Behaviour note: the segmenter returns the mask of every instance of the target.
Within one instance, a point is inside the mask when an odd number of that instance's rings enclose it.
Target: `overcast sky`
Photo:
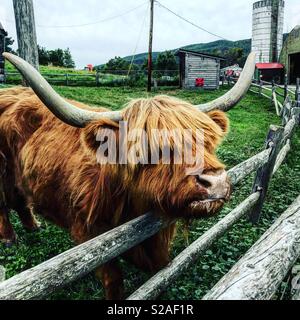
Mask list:
[[[121,0],[117,1],[105,0],[34,0],[34,4],[38,43],[49,49],[70,47],[77,66],[82,67],[88,63],[97,64],[105,63],[110,58],[116,56],[124,56],[147,51],[148,41],[149,9],[148,0]],[[239,40],[251,37],[252,11],[253,0],[168,0],[159,0],[162,4],[191,21],[216,34],[230,40]],[[159,51],[176,48],[190,44],[208,42],[219,39],[194,27],[181,20],[156,4],[155,11],[154,50]],[[0,21],[11,37],[16,38],[12,0],[0,0]],[[284,32],[289,32],[295,25],[300,24],[300,0],[286,0]],[[61,28],[53,28],[53,26],[69,26],[77,25],[77,27]],[[78,25],[93,23],[98,21],[102,23],[78,27]],[[101,21],[116,16],[120,17],[111,20]]]

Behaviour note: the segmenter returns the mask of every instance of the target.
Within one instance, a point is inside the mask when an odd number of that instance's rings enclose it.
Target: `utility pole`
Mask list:
[[[18,48],[20,57],[22,58],[32,65],[38,70],[39,68],[38,50],[35,23],[34,15],[33,0],[13,0],[13,4],[15,16],[16,27],[18,42]]]
[[[150,10],[150,23],[149,40],[149,44],[148,63],[148,92],[151,92],[152,80],[152,56],[153,38],[153,31],[154,13],[154,1],[156,0],[150,0],[151,5]]]

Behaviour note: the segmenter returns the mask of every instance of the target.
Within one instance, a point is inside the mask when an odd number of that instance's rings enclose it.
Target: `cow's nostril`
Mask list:
[[[207,188],[211,187],[211,183],[205,179],[200,176],[196,176],[196,180],[198,184],[200,184],[206,188]]]

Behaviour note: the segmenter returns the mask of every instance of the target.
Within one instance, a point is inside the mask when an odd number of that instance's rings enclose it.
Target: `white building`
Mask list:
[[[284,9],[285,3],[283,0],[265,0],[256,2],[253,5],[252,46],[252,51],[256,53],[257,57],[256,56],[257,62],[267,63],[272,62],[277,62],[282,48],[283,42]]]

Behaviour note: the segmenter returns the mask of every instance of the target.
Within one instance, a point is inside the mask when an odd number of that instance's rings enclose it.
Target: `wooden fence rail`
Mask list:
[[[141,242],[157,233],[163,225],[162,221],[156,218],[151,214],[147,214],[116,228],[91,240],[73,248],[35,267],[25,271],[1,283],[0,284],[0,300],[9,300],[38,299],[47,295],[57,289],[87,274],[99,266],[113,259]]]
[[[279,286],[286,276],[288,272],[292,267],[300,256],[300,195],[295,201],[275,223],[247,253],[216,285],[203,299],[206,300],[268,300],[272,298]]]
[[[225,234],[232,226],[248,213],[251,208],[256,204],[260,197],[260,192],[258,192],[253,194],[245,200],[225,217],[205,233],[179,255],[165,268],[160,271],[128,298],[128,300],[151,300],[157,298],[159,294],[171,284],[174,280],[197,260],[213,243],[215,241]]]
[[[55,84],[62,84],[66,86],[82,84],[84,83],[90,85],[98,86],[103,85],[107,83],[118,83],[123,84],[127,81],[133,76],[142,75],[146,76],[148,74],[143,71],[132,71],[128,74],[128,70],[107,70],[104,72],[98,71],[84,74],[78,73],[47,73],[41,72],[42,76],[50,83]],[[156,70],[157,73],[161,74],[160,78],[166,82],[170,81],[171,84],[179,74],[179,70]],[[20,80],[23,79],[18,72],[10,72],[5,71],[5,82]],[[169,74],[170,79],[166,80],[163,79],[163,74]],[[156,81],[157,84],[157,78]]]

